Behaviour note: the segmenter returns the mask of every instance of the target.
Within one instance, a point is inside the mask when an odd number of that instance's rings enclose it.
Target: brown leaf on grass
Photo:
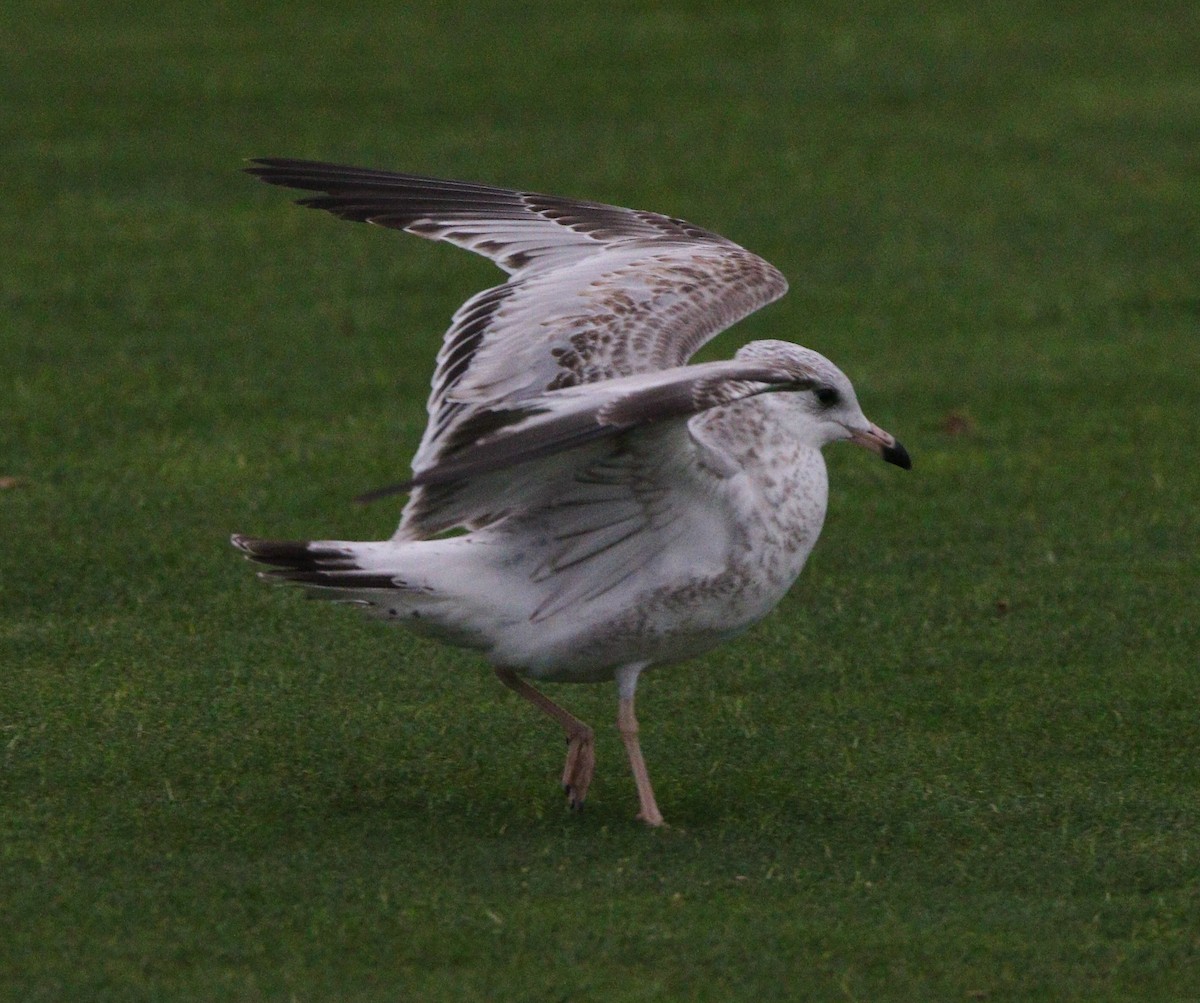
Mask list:
[[[0,490],[6,490],[22,486],[27,483],[25,478],[13,476],[0,476]]]
[[[977,428],[975,421],[965,410],[951,410],[944,415],[940,423],[941,432],[950,436],[964,436],[973,434]]]

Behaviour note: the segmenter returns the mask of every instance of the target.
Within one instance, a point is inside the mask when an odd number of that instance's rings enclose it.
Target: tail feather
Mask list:
[[[492,643],[488,635],[464,613],[464,603],[440,591],[429,578],[430,560],[454,541],[437,541],[398,545],[392,541],[363,542],[335,541],[270,540],[235,534],[230,542],[250,560],[267,567],[258,576],[268,581],[298,584],[312,597],[355,606],[366,615],[391,622],[463,647],[485,649]]]
[[[316,588],[388,590],[404,589],[404,583],[391,575],[361,568],[352,547],[324,541],[270,540],[236,534],[231,537],[231,543],[251,560],[269,566],[269,570],[259,573],[266,579],[291,582]]]

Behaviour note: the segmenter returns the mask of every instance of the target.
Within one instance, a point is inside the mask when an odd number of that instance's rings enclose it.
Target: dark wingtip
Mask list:
[[[248,159],[244,172],[268,184],[276,186],[312,189],[314,185],[301,183],[307,179],[303,176],[309,166],[306,162],[282,158],[256,158]]]
[[[882,457],[886,462],[897,466],[905,470],[911,470],[912,466],[912,462],[908,452],[905,448],[899,441],[895,441],[892,445],[885,447],[882,453]]]
[[[416,486],[416,481],[401,482],[368,491],[355,497],[354,502],[359,505],[365,505],[384,498],[409,492]]]
[[[313,167],[326,166],[318,162],[301,160],[293,158],[273,157],[247,157],[245,163],[250,164],[244,170],[251,173],[283,168]]]
[[[279,158],[269,158],[255,157],[253,158],[247,158],[245,162],[248,166],[243,167],[243,172],[260,177],[273,171],[283,166],[286,162]]]

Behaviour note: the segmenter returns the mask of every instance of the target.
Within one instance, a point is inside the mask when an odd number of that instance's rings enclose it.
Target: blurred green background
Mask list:
[[[1172,1000],[1196,996],[1200,973],[1196,448],[1200,319],[1200,10],[1194,3],[757,3],[396,5],[70,4],[39,1],[0,8],[0,114],[5,212],[0,217],[0,995],[7,999]],[[722,357],[751,337],[789,337],[829,355],[854,379],[865,410],[913,452],[912,475],[831,448],[831,517],[803,579],[774,616],[733,646],[648,676],[638,695],[644,747],[670,829],[643,831],[615,730],[611,687],[551,689],[599,730],[599,770],[585,814],[569,816],[557,795],[561,736],[498,686],[479,661],[260,584],[226,544],[230,532],[371,539],[390,535],[399,506],[351,507],[353,494],[402,477],[421,430],[432,359],[451,311],[499,273],[459,251],[305,212],[237,171],[250,156],[310,157],[530,188],[672,213],[728,235],[778,264],[792,293],[705,350]]]

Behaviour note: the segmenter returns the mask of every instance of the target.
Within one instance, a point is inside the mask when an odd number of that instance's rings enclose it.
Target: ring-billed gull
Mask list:
[[[688,365],[689,357],[714,335],[785,293],[787,282],[771,264],[715,233],[661,214],[481,185],[299,160],[262,159],[247,170],[268,183],[317,193],[298,204],[461,246],[493,260],[510,278],[470,298],[454,315],[437,358],[426,428],[407,481],[361,496],[365,500],[408,491],[399,529],[387,541],[278,541],[235,535],[231,541],[250,558],[272,567],[262,577],[301,584],[318,596],[357,605],[368,613],[484,654],[501,681],[561,724],[569,742],[562,782],[572,808],[582,807],[594,770],[594,732],[526,681],[617,681],[617,722],[635,779],[643,822],[663,824],[640,750],[633,698],[639,675],[649,666],[689,658],[742,632],[774,608],[797,577],[821,530],[828,498],[822,446],[846,439],[907,470],[912,465],[902,445],[864,416],[848,378],[825,357],[791,342],[752,341],[727,361]]]

